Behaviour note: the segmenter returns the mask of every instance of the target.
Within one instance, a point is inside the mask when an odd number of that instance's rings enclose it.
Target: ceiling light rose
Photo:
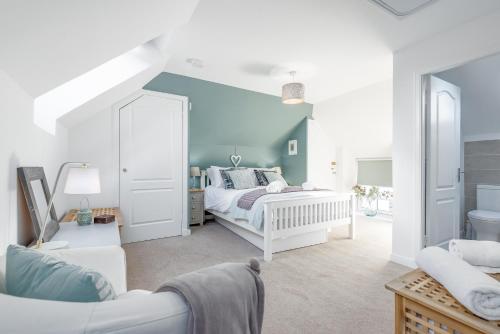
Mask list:
[[[305,97],[304,99],[305,93],[305,87],[303,83],[296,82],[291,82],[282,86],[282,103],[287,104],[297,104],[304,103]],[[295,71],[291,71],[290,74],[292,77],[292,81],[296,73]]]

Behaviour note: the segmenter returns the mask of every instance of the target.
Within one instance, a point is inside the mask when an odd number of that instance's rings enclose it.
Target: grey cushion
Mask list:
[[[283,182],[287,187],[288,185],[287,183],[281,175],[273,171],[264,171],[264,174],[269,184],[270,183],[274,181],[279,181]]]
[[[257,187],[259,184],[255,175],[252,169],[244,168],[246,169],[238,169],[228,170],[224,172],[230,177],[234,187],[234,189],[245,189]]]

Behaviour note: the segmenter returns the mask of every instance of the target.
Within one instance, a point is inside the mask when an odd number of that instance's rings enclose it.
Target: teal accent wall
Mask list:
[[[241,166],[258,167],[282,166],[285,179],[290,179],[294,184],[306,179],[306,164],[300,160],[306,156],[307,144],[307,126],[301,126],[303,120],[312,115],[313,104],[283,105],[279,97],[179,75],[163,72],[146,85],[144,89],[174,94],[188,97],[192,107],[189,113],[189,165],[206,168],[212,165],[218,165],[227,166],[232,165],[228,157],[233,153],[236,144],[238,154],[242,156]],[[289,138],[299,140],[298,147],[300,156],[287,158]],[[286,155],[283,153],[286,146]]]
[[[293,130],[289,137],[289,140],[297,140],[297,155],[288,155],[288,141],[283,145],[281,159],[283,171],[284,170],[288,171],[286,177],[287,182],[293,185],[300,185],[307,180],[307,119],[303,119]]]

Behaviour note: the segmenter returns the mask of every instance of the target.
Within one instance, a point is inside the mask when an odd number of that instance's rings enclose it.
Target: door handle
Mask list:
[[[465,172],[461,170],[460,167],[457,169],[457,175],[458,183],[462,182],[461,181],[461,174]]]
[[[128,171],[127,168],[123,168],[122,171],[125,173]]]

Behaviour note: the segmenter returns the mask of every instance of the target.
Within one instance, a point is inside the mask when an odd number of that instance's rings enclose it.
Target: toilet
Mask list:
[[[467,213],[469,219],[477,235],[477,240],[481,240],[500,241],[500,186],[488,185],[477,185],[476,194],[477,192],[477,210],[472,210]]]

